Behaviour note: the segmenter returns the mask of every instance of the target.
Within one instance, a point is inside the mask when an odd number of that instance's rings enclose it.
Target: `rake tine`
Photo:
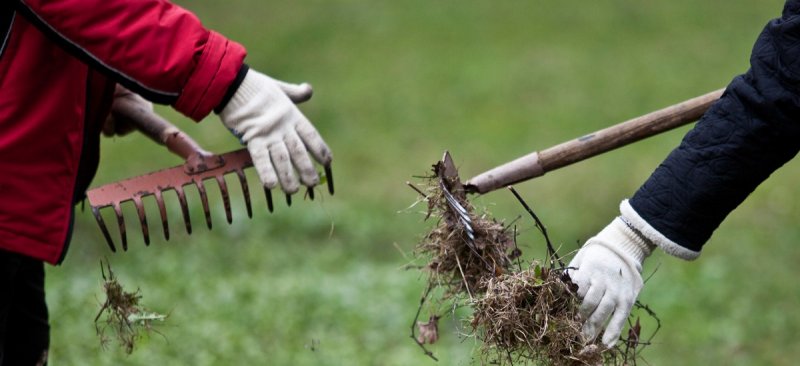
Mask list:
[[[187,232],[187,234],[192,234],[192,226],[189,213],[188,205],[185,194],[184,190],[180,185],[174,188],[179,198],[179,203],[181,208],[184,221]]]
[[[91,206],[92,212],[103,234],[106,241],[112,252],[116,252],[116,248],[112,240],[109,232],[100,213],[98,208],[94,206]]]
[[[272,197],[271,190],[265,186],[264,189],[265,195],[267,202],[269,212],[272,213],[273,211],[273,201]]]
[[[334,194],[334,182],[331,165],[330,163],[324,166],[324,167],[327,183],[329,193],[332,195]]]
[[[249,188],[247,183],[246,176],[242,170],[239,169],[235,171],[237,175],[241,184],[242,190],[244,197],[247,213],[249,218],[252,218],[252,211],[249,192]]]
[[[201,180],[194,180],[195,184],[199,192],[204,211],[206,221],[208,229],[212,229],[212,225],[211,216],[210,212],[208,199],[203,181]]]
[[[137,195],[133,197],[133,201],[136,208],[144,238],[145,243],[148,247],[150,243],[149,228],[146,217],[141,197]]]
[[[119,228],[122,241],[122,246],[124,251],[127,251],[127,239],[126,228],[124,218],[122,214],[121,209],[119,202],[113,202],[113,208],[116,215]]]
[[[155,198],[158,206],[161,217],[165,240],[169,240],[170,235],[169,232],[169,228],[166,210],[165,204],[163,198],[161,191],[157,189],[154,193]]]
[[[215,177],[220,189],[223,200],[224,207],[228,224],[232,224],[232,217],[231,206],[229,198],[228,189],[225,179],[222,175],[217,175]]]
[[[287,206],[289,206],[290,207],[292,203],[292,198],[290,194],[286,194],[285,197],[286,195],[286,200]]]
[[[313,187],[308,187],[307,190],[307,194],[310,200],[313,201],[315,197]]]

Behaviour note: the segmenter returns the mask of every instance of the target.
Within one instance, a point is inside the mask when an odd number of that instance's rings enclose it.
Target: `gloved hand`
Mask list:
[[[310,99],[312,90],[309,84],[289,84],[271,78],[250,68],[245,76],[241,84],[219,115],[223,123],[246,144],[262,183],[268,188],[273,188],[279,183],[284,192],[291,194],[297,192],[300,187],[295,169],[299,175],[299,180],[304,186],[313,187],[319,183],[319,177],[309,155],[309,151],[318,164],[327,165],[332,161],[332,153],[315,128],[294,104]]]
[[[153,112],[153,104],[137,94],[127,89],[120,85],[116,85],[111,111],[104,122],[102,130],[103,135],[109,137],[117,135],[121,137],[137,129],[127,116],[117,113],[117,109],[120,105],[125,104],[127,108],[133,108],[140,109],[144,112]]]
[[[602,337],[602,342],[609,348],[613,347],[618,339],[633,305],[643,285],[641,274],[642,263],[655,247],[627,225],[619,216],[594,237],[588,240],[568,265],[570,278],[578,285],[578,296],[583,299],[579,311],[585,322],[582,330],[585,337],[590,340],[594,339],[613,312],[611,319]]]

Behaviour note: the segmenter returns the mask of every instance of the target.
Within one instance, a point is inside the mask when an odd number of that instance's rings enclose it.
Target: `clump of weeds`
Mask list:
[[[443,289],[446,299],[461,295],[474,296],[485,291],[484,278],[492,277],[509,271],[515,258],[521,254],[514,245],[514,238],[510,230],[499,222],[485,215],[478,216],[469,213],[474,211],[458,179],[444,175],[445,165],[443,161],[433,166],[434,176],[427,177],[428,183],[425,192],[420,191],[428,205],[426,219],[437,219],[437,224],[415,248],[415,255],[429,259],[424,269],[429,275],[429,283]]]
[[[137,343],[151,332],[159,332],[153,327],[158,323],[164,322],[168,316],[148,311],[139,304],[142,296],[139,290],[131,292],[126,291],[115,275],[107,261],[104,267],[101,261],[101,272],[103,280],[103,288],[106,298],[94,320],[96,331],[101,343],[105,347],[109,342],[111,338],[115,339],[122,349],[128,354],[132,353]]]
[[[577,296],[577,285],[571,281],[566,267],[554,248],[543,223],[512,186],[508,188],[532,218],[545,239],[548,257],[545,261],[532,260],[524,265],[516,240],[516,230],[491,217],[488,213],[477,214],[469,200],[447,153],[444,159],[433,166],[433,175],[425,177],[423,188],[407,183],[422,197],[420,201],[427,202],[426,220],[435,219],[436,223],[414,249],[415,260],[425,262],[417,267],[428,277],[411,328],[411,337],[427,356],[437,360],[432,351],[426,347],[440,339],[439,320],[449,312],[455,316],[455,309],[468,308],[472,312],[460,320],[469,336],[478,340],[477,358],[484,364],[510,365],[521,364],[554,365],[636,365],[642,349],[647,346],[660,327],[660,320],[647,306],[637,302],[635,307],[655,320],[656,326],[648,339],[642,340],[640,319],[630,316],[627,337],[610,350],[597,340],[586,340],[581,333],[582,321],[579,315],[580,300]],[[429,314],[427,322],[419,321],[425,308]]]

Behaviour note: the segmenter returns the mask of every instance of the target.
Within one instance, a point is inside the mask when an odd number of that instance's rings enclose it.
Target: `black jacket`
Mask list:
[[[723,95],[684,138],[682,142],[654,172],[629,201],[630,205],[643,220],[672,243],[698,254],[704,244],[727,215],[735,208],[763,181],[774,171],[795,156],[800,148],[800,1],[788,0],[785,5],[782,17],[769,22],[755,43],[750,60],[751,66],[747,72],[733,79]]]

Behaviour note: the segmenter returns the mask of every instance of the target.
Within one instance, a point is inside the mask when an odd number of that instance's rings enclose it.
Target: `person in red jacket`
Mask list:
[[[8,0],[0,4],[0,173],[0,360],[1,365],[45,365],[49,346],[49,328],[44,291],[44,262],[55,264],[62,262],[71,234],[74,204],[80,201],[97,168],[100,132],[119,84],[154,103],[167,104],[198,122],[213,111],[219,114],[221,121],[247,145],[262,183],[270,189],[280,186],[288,195],[296,192],[301,184],[312,188],[320,182],[312,161],[329,165],[333,154],[315,129],[291,101],[310,96],[310,86],[282,83],[244,65],[245,47],[203,27],[193,14],[165,0]]]

